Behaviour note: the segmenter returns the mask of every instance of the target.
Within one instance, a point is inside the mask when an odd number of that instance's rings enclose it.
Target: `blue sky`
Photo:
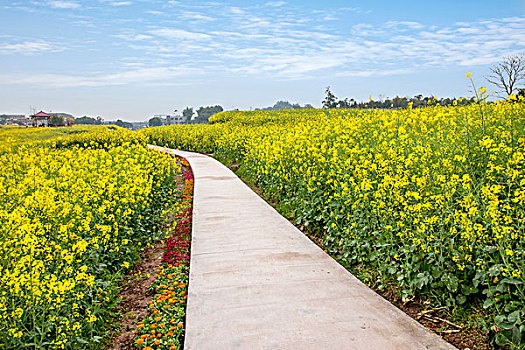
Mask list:
[[[478,85],[485,85],[489,67],[508,55],[525,53],[525,1],[388,1],[255,1],[77,0],[0,0],[0,113],[29,113],[29,106],[48,111],[97,116],[110,120],[118,118],[131,121],[147,120],[152,114],[170,113],[175,109],[220,104],[226,109],[246,109],[269,106],[280,100],[320,106],[327,85],[337,96],[367,101],[369,94],[374,98],[417,95],[462,96],[470,94],[465,72],[472,72]]]

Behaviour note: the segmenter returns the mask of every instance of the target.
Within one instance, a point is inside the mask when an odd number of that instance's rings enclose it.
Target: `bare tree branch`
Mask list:
[[[499,90],[505,94],[507,98],[512,94],[517,93],[520,85],[525,83],[525,56],[508,56],[501,62],[490,68],[492,74],[487,77],[486,78],[488,82],[496,86]]]

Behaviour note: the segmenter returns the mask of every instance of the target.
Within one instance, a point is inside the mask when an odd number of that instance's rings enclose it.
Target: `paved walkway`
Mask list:
[[[166,152],[180,155],[188,160],[194,173],[195,181],[192,247],[186,325],[185,350],[228,349],[357,349],[361,350],[410,349],[456,349],[429,331],[371,290],[343,268],[244,184],[234,173],[212,158],[196,153],[162,149]]]

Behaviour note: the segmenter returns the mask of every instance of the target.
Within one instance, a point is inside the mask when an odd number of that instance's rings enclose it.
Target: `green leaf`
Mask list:
[[[496,324],[499,328],[506,329],[510,329],[514,327],[515,323],[516,322],[512,322],[508,321],[506,316],[504,315],[497,315],[494,320]]]
[[[459,280],[456,276],[448,274],[445,273],[442,277],[441,279],[445,284],[445,285],[449,291],[454,292],[456,292],[459,284]]]
[[[499,334],[496,334],[495,339],[496,344],[500,346],[504,346],[508,344],[508,340],[506,336],[505,338],[505,335],[501,333],[497,333]]]
[[[519,285],[523,284],[523,282],[517,279],[515,279],[505,278],[500,281],[500,283],[510,284],[515,285]]]
[[[491,299],[486,299],[484,303],[483,304],[483,308],[485,309],[489,308],[494,305],[495,302],[494,299],[490,298]]]
[[[78,337],[76,338],[77,342],[78,342],[82,344],[88,344],[88,342],[83,339],[82,339]]]
[[[456,296],[457,303],[461,305],[465,303],[467,299],[465,295],[461,294],[460,294]]]
[[[512,342],[515,344],[521,344],[522,335],[520,329],[521,327],[519,328],[516,326],[512,328]]]
[[[518,310],[515,311],[509,314],[507,318],[509,322],[514,322],[519,321],[520,311]]]

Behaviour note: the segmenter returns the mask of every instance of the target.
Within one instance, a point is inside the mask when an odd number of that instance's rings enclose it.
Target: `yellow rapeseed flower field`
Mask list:
[[[84,133],[98,129],[104,128],[100,126],[84,125],[76,125],[72,127],[48,128],[33,128],[6,126],[0,128],[0,154],[14,147],[21,145],[32,145],[39,144],[45,141],[62,137],[66,137],[70,135]]]
[[[487,103],[478,98],[478,103],[462,106],[431,106],[419,109],[381,110],[305,110],[262,112],[225,112],[210,118],[213,124],[154,128],[141,131],[151,143],[169,147],[215,154],[218,158],[239,163],[246,174],[256,180],[268,195],[278,200],[280,209],[298,224],[323,234],[325,249],[348,266],[367,266],[372,273],[367,282],[382,287],[382,281],[395,280],[406,299],[415,293],[429,296],[443,305],[478,303],[493,317],[486,326],[498,332],[496,341],[501,344],[511,341],[518,343],[525,338],[525,188],[525,103],[521,100]]]
[[[1,130],[0,137],[11,140],[0,153],[0,348],[44,347],[77,349],[97,347],[115,302],[116,280],[137,259],[140,247],[154,239],[155,226],[152,221],[175,194],[173,177],[181,169],[164,155],[147,150],[143,144],[128,136],[130,132],[119,129],[96,128],[94,132],[62,137],[57,130],[19,129]],[[35,144],[33,134],[38,132],[46,142]]]

